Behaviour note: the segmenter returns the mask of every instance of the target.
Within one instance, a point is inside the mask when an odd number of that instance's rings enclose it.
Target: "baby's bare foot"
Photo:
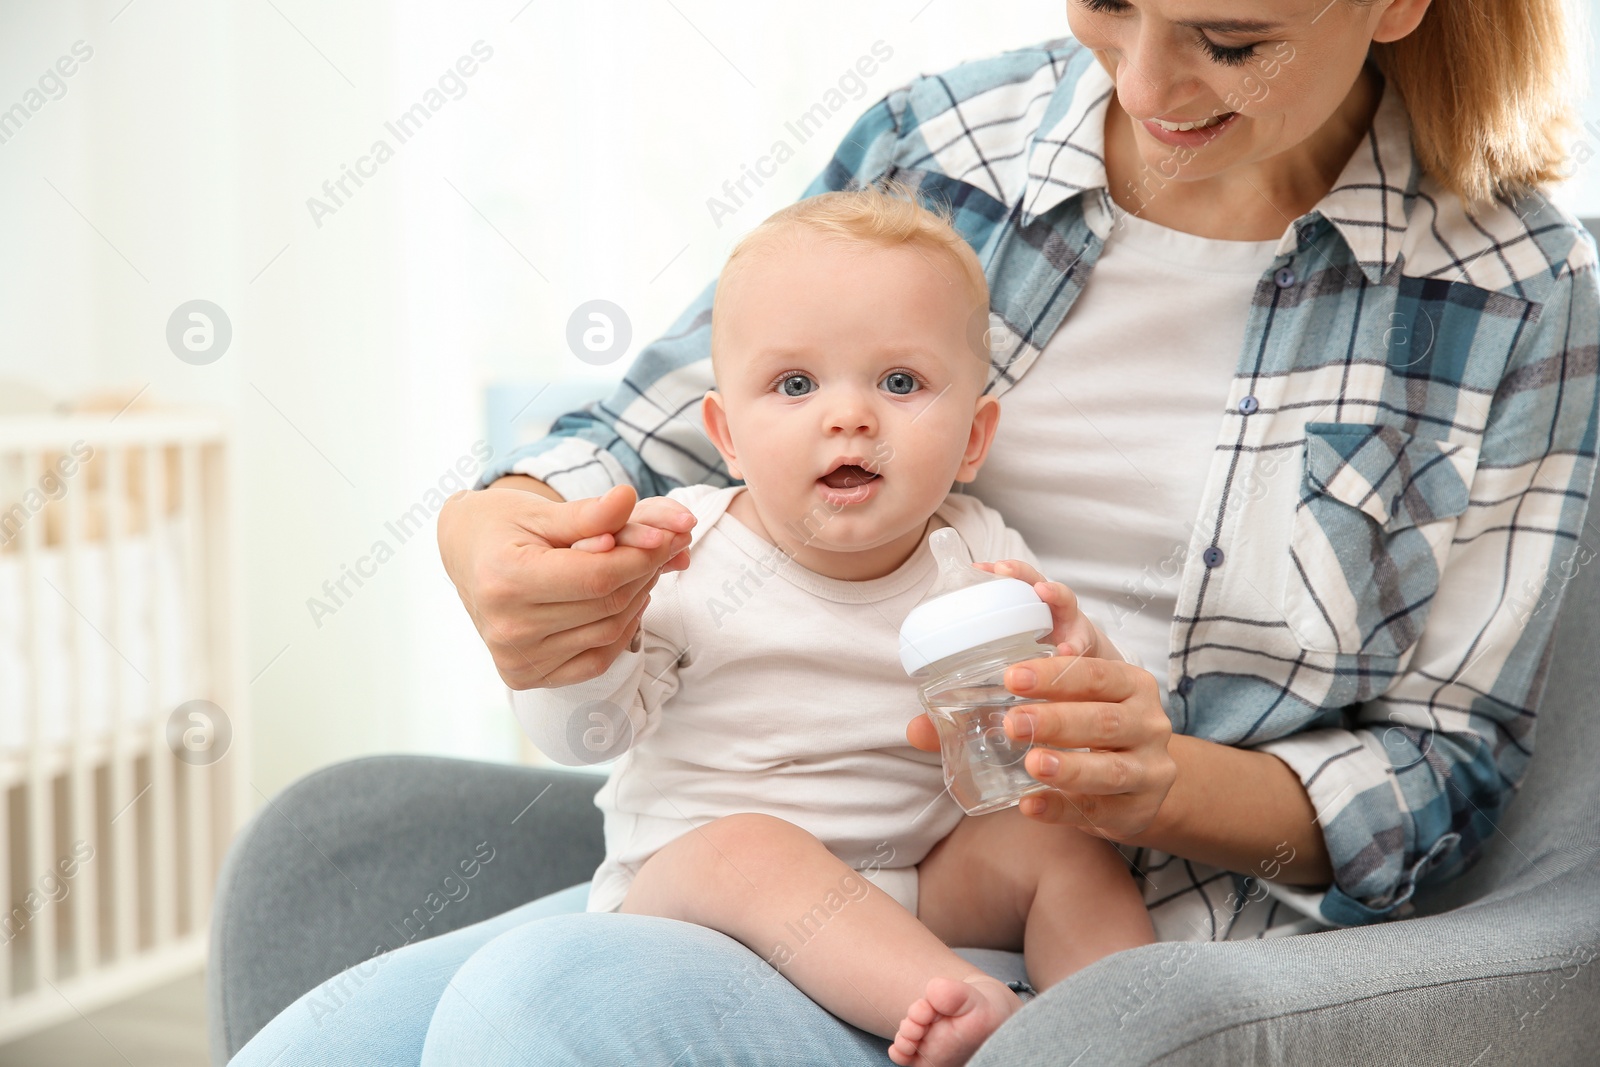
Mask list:
[[[889,1050],[890,1060],[902,1067],[960,1067],[996,1029],[1021,1007],[1020,998],[1005,984],[988,975],[974,975],[962,981],[936,977],[928,983],[924,997],[911,1005]]]

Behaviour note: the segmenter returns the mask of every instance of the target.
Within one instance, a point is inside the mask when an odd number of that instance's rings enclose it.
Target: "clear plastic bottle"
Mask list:
[[[901,626],[901,663],[919,687],[920,699],[939,732],[946,785],[957,803],[970,815],[984,814],[1014,805],[1024,796],[1050,788],[1027,773],[1022,760],[1033,743],[1012,741],[1004,731],[1003,720],[1010,707],[1044,701],[1015,695],[1004,687],[1004,672],[1012,663],[1054,655],[1053,647],[1040,641],[1054,628],[1051,612],[1029,583],[978,570],[956,529],[947,526],[931,533],[928,544],[939,566],[938,579]]]

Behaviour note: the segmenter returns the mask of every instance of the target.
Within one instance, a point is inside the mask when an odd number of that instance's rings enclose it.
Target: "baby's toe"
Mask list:
[[[930,1025],[938,1018],[940,1014],[925,997],[914,1002],[907,1010],[906,1021],[920,1025],[925,1033],[926,1027]],[[919,1034],[919,1038],[923,1035]]]
[[[977,1002],[978,995],[970,983],[944,978],[935,978],[930,980],[923,1000],[917,1002],[928,1006],[929,1011],[948,1016],[963,1014]]]
[[[916,1062],[918,1051],[920,1047],[920,1038],[909,1038],[904,1034],[899,1034],[889,1049],[890,1058],[903,1067],[908,1067]]]

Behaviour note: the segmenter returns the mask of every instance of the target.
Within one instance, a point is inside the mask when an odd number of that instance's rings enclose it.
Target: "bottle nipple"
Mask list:
[[[976,569],[967,546],[954,527],[947,526],[936,530],[929,536],[928,543],[938,567],[937,578],[923,599],[925,601],[976,585],[999,580],[998,576]]]
[[[928,591],[903,622],[900,630],[902,666],[912,677],[943,658],[1004,638],[1030,636],[1033,640],[1050,633],[1053,623],[1050,609],[1035,593],[1030,583],[976,569],[966,545],[954,527],[942,527],[929,535],[928,544],[938,566],[938,574]]]

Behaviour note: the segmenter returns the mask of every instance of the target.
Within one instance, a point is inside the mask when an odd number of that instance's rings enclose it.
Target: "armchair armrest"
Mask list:
[[[268,801],[234,840],[218,877],[207,969],[209,1029],[213,1062],[224,1062],[282,1009],[329,977],[370,957],[381,943],[391,948],[475,923],[541,896],[588,880],[603,858],[603,818],[592,801],[603,780],[594,774],[430,757],[379,756],[337,764],[310,774]]]
[[[1226,943],[1165,942],[1115,954],[1066,979],[1029,1003],[990,1038],[971,1061],[972,1067],[1225,1064],[1235,1067],[1297,1063],[1498,1065],[1514,1063],[1573,1064],[1593,1062],[1592,1018],[1600,1004],[1600,968],[1592,965],[1600,948],[1600,854],[1591,849],[1553,864],[1560,872],[1538,884],[1437,915],[1313,934]]]

